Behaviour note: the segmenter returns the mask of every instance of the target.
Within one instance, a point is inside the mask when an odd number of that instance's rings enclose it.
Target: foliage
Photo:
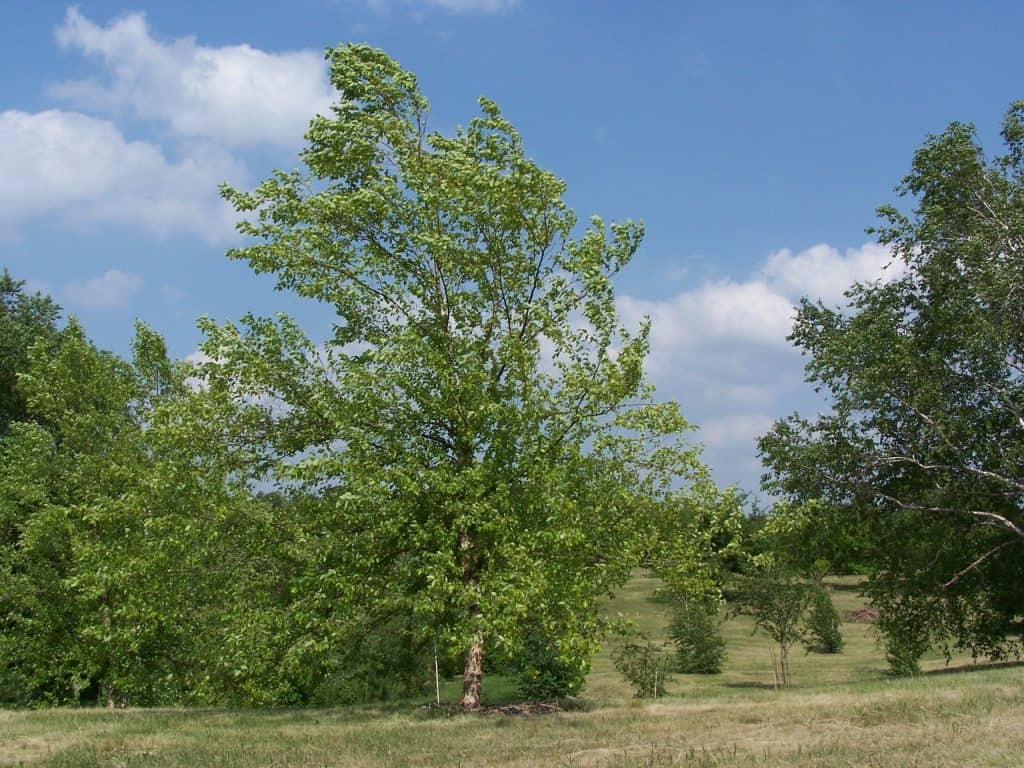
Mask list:
[[[24,281],[16,281],[5,268],[0,278],[0,437],[6,432],[9,424],[13,422],[24,421],[27,415],[24,398],[17,389],[17,374],[27,369],[29,348],[35,343],[52,340],[57,330],[56,325],[60,309],[50,297],[39,294],[31,295],[24,293]]]
[[[870,546],[867,540],[867,530],[856,515],[851,515],[845,508],[827,504],[815,497],[802,502],[782,501],[775,503],[765,517],[764,526],[756,533],[763,552],[770,553],[773,559],[813,579],[820,585],[823,577],[829,573],[844,574],[861,573],[864,569]]]
[[[869,541],[870,595],[887,619],[880,627],[901,634],[896,645],[914,656],[929,640],[995,657],[1015,652],[1015,620],[1024,610],[1024,477],[1024,166],[1024,101],[1011,105],[1002,130],[1007,152],[990,160],[982,152],[973,126],[955,123],[920,147],[898,191],[916,203],[910,214],[888,205],[880,209],[879,241],[893,251],[889,281],[853,286],[845,310],[803,301],[791,339],[808,355],[807,378],[830,397],[830,411],[813,421],[794,416],[777,424],[759,445],[768,470],[766,488],[800,505],[819,499]],[[910,620],[899,619],[899,608],[913,607]]]
[[[778,682],[783,687],[790,685],[789,652],[793,644],[805,638],[804,618],[810,604],[813,592],[812,587],[786,569],[769,562],[757,565],[741,578],[739,593],[733,606],[736,612],[748,615],[753,619],[756,629],[762,630],[776,643],[779,655],[775,662]]]
[[[838,653],[842,650],[844,642],[841,631],[841,617],[828,592],[824,587],[817,586],[813,591],[808,614],[806,620],[806,634],[804,640],[806,648],[810,651],[822,653]]]
[[[899,598],[883,602],[876,625],[884,645],[886,658],[890,669],[890,673],[896,676],[914,676],[920,674],[920,659],[929,649],[933,642],[930,625],[932,611],[928,605],[928,599],[919,597]]]
[[[725,643],[722,634],[717,605],[711,606],[693,599],[678,602],[674,607],[668,631],[676,650],[678,671],[687,674],[719,674],[726,655]]]
[[[679,495],[678,479],[704,475],[695,451],[677,442],[686,425],[675,404],[656,404],[641,375],[649,325],[630,333],[617,320],[612,277],[630,262],[642,239],[642,226],[629,222],[608,227],[597,217],[578,235],[576,218],[562,200],[565,184],[527,158],[519,135],[491,100],[480,99],[482,113],[450,137],[426,130],[428,107],[414,76],[379,51],[351,44],[327,52],[338,103],[309,125],[303,171],[277,172],[249,193],[225,187],[226,199],[245,217],[238,229],[256,241],[229,254],[261,273],[275,274],[279,288],[322,303],[334,310],[333,337],[317,345],[289,317],[244,317],[240,325],[205,322],[206,379],[213,390],[231,395],[266,441],[265,457],[273,478],[323,500],[337,536],[329,545],[333,563],[300,589],[296,608],[308,615],[307,639],[325,655],[364,634],[377,615],[404,615],[447,651],[465,654],[466,706],[477,706],[485,651],[512,654],[523,645],[524,619],[531,617],[551,628],[560,656],[579,666],[597,649],[597,597],[625,579],[649,539],[648,511]]]
[[[523,647],[512,668],[517,682],[517,690],[524,699],[535,701],[549,701],[574,696],[583,689],[589,664],[582,668],[571,659],[567,660],[560,656],[555,642],[539,636],[532,636],[524,642]]]
[[[4,696],[21,704],[103,701],[110,705],[186,702],[210,693],[211,655],[225,637],[213,631],[224,599],[243,600],[236,574],[261,565],[246,546],[252,520],[244,491],[227,480],[235,467],[225,459],[224,441],[205,395],[187,387],[188,367],[169,362],[161,338],[144,326],[138,325],[131,362],[94,348],[75,319],[62,330],[30,347],[16,392],[25,404],[24,421],[12,423],[0,444],[0,673],[5,682]]]
[[[744,534],[744,494],[735,488],[720,490],[708,479],[695,483],[688,496],[677,499],[657,512],[658,527],[655,540],[649,545],[648,558],[664,585],[662,591],[674,600],[714,603],[722,599],[722,587],[731,572],[741,569],[748,559],[747,544]]]
[[[615,668],[634,689],[636,698],[656,698],[664,695],[666,683],[670,681],[673,666],[671,658],[664,651],[662,646],[654,643],[641,635],[634,635],[623,640],[614,653],[613,660]]]

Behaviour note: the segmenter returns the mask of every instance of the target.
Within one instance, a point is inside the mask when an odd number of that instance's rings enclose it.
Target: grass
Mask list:
[[[792,653],[793,689],[774,691],[767,638],[752,633],[749,620],[739,616],[724,626],[729,656],[722,674],[713,676],[677,675],[668,696],[655,702],[634,701],[604,652],[597,657],[581,710],[542,716],[461,715],[409,706],[264,710],[103,710],[0,711],[0,765],[190,768],[197,766],[273,766],[281,768],[304,766],[695,766],[1002,766],[1020,764],[1024,752],[1019,735],[1024,727],[1024,665],[977,666],[956,658],[948,669],[937,657],[925,662],[926,675],[912,680],[891,680],[868,624],[843,624],[846,648],[838,655]],[[665,606],[652,598],[656,581],[639,573],[609,606],[611,611],[632,619],[654,639],[665,639]],[[832,594],[841,610],[851,610],[861,604],[854,589],[838,589]],[[510,686],[492,678],[491,702],[511,696]],[[444,696],[457,698],[457,681],[447,681]]]

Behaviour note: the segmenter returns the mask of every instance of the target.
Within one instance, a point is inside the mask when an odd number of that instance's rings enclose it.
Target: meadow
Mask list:
[[[425,707],[429,699],[334,709],[166,709],[111,711],[95,709],[0,711],[0,765],[157,767],[330,766],[841,766],[1011,766],[1024,761],[1024,666],[975,664],[969,659],[932,656],[923,661],[924,674],[914,679],[891,679],[869,623],[844,622],[845,650],[837,655],[809,654],[795,648],[792,658],[793,687],[775,690],[768,639],[739,616],[723,626],[729,655],[721,675],[676,675],[663,699],[637,701],[614,669],[607,649],[597,656],[587,688],[576,707],[545,715],[465,714]],[[668,610],[654,595],[657,581],[639,572],[608,606],[609,613],[631,619],[653,639],[664,640]],[[846,613],[863,606],[853,579],[830,579],[834,601]],[[494,676],[486,682],[487,704],[502,704],[515,696],[506,683]],[[444,683],[443,698],[457,700],[458,680]]]

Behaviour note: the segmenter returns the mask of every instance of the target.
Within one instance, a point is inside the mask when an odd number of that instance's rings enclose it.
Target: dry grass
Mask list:
[[[596,661],[584,710],[532,717],[452,715],[411,706],[387,710],[364,708],[324,710],[179,710],[0,712],[0,765],[153,767],[244,766],[616,766],[1007,766],[1024,762],[1024,666],[974,667],[957,660],[950,674],[929,674],[914,680],[890,680],[868,625],[844,624],[847,646],[843,654],[832,656],[793,654],[794,689],[774,691],[766,641],[741,618],[725,625],[730,658],[721,676],[679,676],[668,697],[653,703],[632,700],[603,653]],[[655,582],[639,574],[612,606],[657,637],[664,633],[664,606],[650,599]],[[842,609],[849,610],[860,604],[854,591],[840,590],[835,594]],[[942,668],[941,660],[931,660],[926,667]]]

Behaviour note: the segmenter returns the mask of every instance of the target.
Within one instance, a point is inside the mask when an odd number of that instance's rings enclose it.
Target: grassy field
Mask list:
[[[767,639],[752,634],[749,619],[736,618],[725,625],[729,655],[724,672],[715,676],[677,676],[666,697],[654,702],[634,701],[604,652],[598,657],[580,710],[540,716],[456,715],[409,704],[324,710],[75,710],[0,712],[0,765],[157,767],[238,766],[770,766],[1011,766],[1024,764],[1024,666],[975,666],[965,659],[928,659],[923,677],[911,680],[890,680],[868,624],[843,624],[846,647],[842,655],[805,655],[801,649],[792,655],[793,689],[774,691]],[[665,607],[652,598],[655,581],[639,573],[609,608],[634,620],[655,639],[664,638]],[[851,580],[833,580],[835,601],[843,611],[861,604]],[[491,701],[508,696],[508,687],[493,679]],[[458,683],[450,680],[444,692],[454,699]]]

